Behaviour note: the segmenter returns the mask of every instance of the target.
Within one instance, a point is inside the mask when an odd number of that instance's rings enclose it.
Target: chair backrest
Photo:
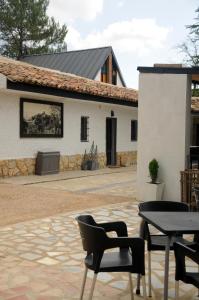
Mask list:
[[[189,207],[186,203],[170,201],[148,201],[146,202],[140,203],[138,206],[140,211],[169,211],[173,212],[178,211],[189,211]]]
[[[81,237],[83,246],[83,249],[89,253],[94,253],[103,251],[105,247],[107,238],[105,231],[102,227],[98,226],[97,225],[95,221],[91,215],[81,215],[76,218],[76,219],[78,223]]]

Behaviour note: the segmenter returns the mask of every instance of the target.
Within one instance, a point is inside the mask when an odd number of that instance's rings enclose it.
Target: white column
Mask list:
[[[180,201],[180,171],[185,169],[187,156],[189,152],[190,140],[190,126],[191,94],[191,76],[186,74],[169,74],[147,73],[140,73],[139,82],[138,129],[138,168],[137,172],[138,194],[139,200],[144,201],[144,189],[146,181],[150,181],[148,169],[148,162],[154,158],[158,160],[159,164],[159,180],[165,182],[163,200]]]

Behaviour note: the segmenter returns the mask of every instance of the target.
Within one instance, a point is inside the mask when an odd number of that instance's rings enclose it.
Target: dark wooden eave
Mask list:
[[[67,98],[71,98],[80,100],[84,100],[102,103],[108,103],[112,104],[125,106],[138,107],[138,102],[113,98],[99,96],[82,93],[68,91],[44,86],[32,85],[24,83],[9,81],[11,80],[7,80],[7,89],[21,91],[35,93],[41,94],[50,95]]]

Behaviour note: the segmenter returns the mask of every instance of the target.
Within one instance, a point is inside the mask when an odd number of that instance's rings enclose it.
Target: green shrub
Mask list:
[[[151,183],[156,183],[157,181],[158,173],[159,165],[157,160],[155,159],[154,159],[150,161],[149,164],[149,174],[151,178]]]

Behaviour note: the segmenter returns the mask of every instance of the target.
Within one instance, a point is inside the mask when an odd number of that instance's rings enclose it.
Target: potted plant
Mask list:
[[[158,174],[159,165],[157,160],[155,159],[154,159],[150,161],[149,164],[148,169],[149,167],[149,172],[151,179],[151,183],[155,184],[157,182]]]
[[[90,149],[89,153],[86,152],[86,149],[85,151],[82,162],[81,167],[82,170],[95,170],[99,168],[98,158],[98,154],[97,145],[94,144],[94,140],[93,142]]]
[[[149,175],[151,179],[151,181],[146,183],[145,188],[145,195],[143,200],[145,201],[158,200],[162,200],[162,198],[164,187],[164,183],[158,181],[158,177],[159,165],[158,161],[155,158],[151,160],[148,165]]]
[[[88,155],[86,151],[87,150],[85,150],[82,161],[81,165],[81,169],[83,170],[87,170],[87,167]]]

